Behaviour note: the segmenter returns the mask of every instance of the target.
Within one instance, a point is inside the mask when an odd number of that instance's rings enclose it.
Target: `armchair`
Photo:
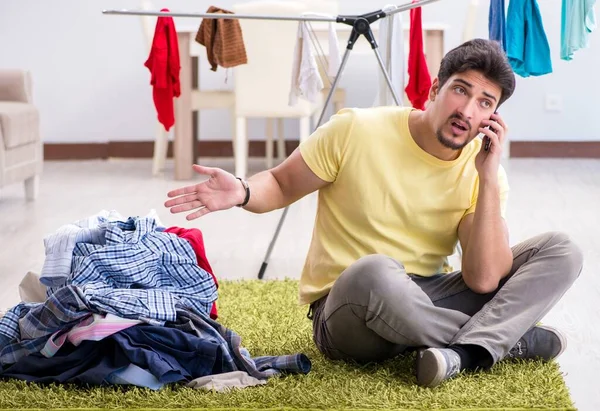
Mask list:
[[[43,145],[40,134],[39,110],[33,105],[31,75],[27,70],[0,69],[0,188],[18,182],[24,182],[25,196],[28,201],[36,199],[39,180],[43,165]]]

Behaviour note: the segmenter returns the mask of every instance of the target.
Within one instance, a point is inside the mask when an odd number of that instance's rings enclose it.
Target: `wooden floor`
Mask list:
[[[18,302],[18,283],[28,270],[39,272],[44,260],[43,238],[62,225],[96,213],[103,209],[115,209],[125,216],[146,214],[154,208],[164,224],[200,228],[204,233],[209,260],[219,278],[251,278],[256,277],[282,211],[256,216],[238,208],[206,216],[193,222],[187,222],[182,214],[172,215],[163,206],[168,190],[192,183],[172,181],[172,163],[164,176],[152,178],[150,160],[111,160],[104,161],[46,162],[38,200],[32,203],[25,203],[21,185],[8,186],[0,192],[0,308],[10,307]],[[512,244],[544,231],[557,230],[568,232],[584,250],[585,266],[581,277],[555,308],[542,321],[557,326],[567,333],[569,346],[559,361],[577,407],[581,410],[600,410],[598,375],[600,371],[600,272],[600,160],[510,159],[506,164],[511,190],[508,215]],[[290,208],[268,267],[266,278],[298,278],[309,245],[316,204],[316,195],[310,195]],[[233,161],[207,159],[203,164],[233,170]],[[252,172],[264,166],[260,160],[250,163]]]

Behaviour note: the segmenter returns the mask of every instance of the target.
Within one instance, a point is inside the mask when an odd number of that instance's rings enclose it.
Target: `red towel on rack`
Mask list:
[[[153,99],[155,107],[157,111],[158,120],[165,128],[167,131],[175,124],[173,101],[173,97],[180,97],[180,83],[179,79],[180,65],[178,42],[173,19],[168,16],[161,17],[157,19],[153,41],[149,56],[147,60],[144,64],[151,72],[151,81],[150,83],[153,87]],[[160,11],[170,11],[166,7]]]
[[[431,85],[431,79],[425,58],[423,47],[423,41],[421,7],[417,7],[410,10],[410,35],[408,66],[409,81],[406,87],[405,91],[414,108],[423,110],[427,100]],[[413,0],[413,3],[417,2]]]
[[[202,232],[197,228],[187,229],[174,226],[165,229],[164,232],[172,233],[188,241],[192,247],[196,255],[198,266],[208,272],[212,277],[218,289],[218,282],[216,277],[214,274],[206,256],[204,242]],[[210,317],[214,319],[218,319],[218,314],[216,302],[214,302],[211,310]]]

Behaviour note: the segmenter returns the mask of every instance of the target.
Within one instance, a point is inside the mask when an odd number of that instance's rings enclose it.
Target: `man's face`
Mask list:
[[[439,142],[443,145],[454,150],[459,150],[469,143],[479,134],[479,130],[482,120],[489,119],[494,112],[501,97],[502,88],[476,71],[470,70],[465,72],[456,74],[449,78],[442,88],[439,88],[438,78],[434,80],[431,93],[434,127]]]

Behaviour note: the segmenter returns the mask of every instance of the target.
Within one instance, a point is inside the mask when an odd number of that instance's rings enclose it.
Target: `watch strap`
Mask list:
[[[248,204],[250,197],[250,189],[248,183],[243,179],[239,177],[236,177],[241,183],[242,184],[244,188],[246,193],[244,201],[240,204],[236,205],[239,207],[243,207]]]

